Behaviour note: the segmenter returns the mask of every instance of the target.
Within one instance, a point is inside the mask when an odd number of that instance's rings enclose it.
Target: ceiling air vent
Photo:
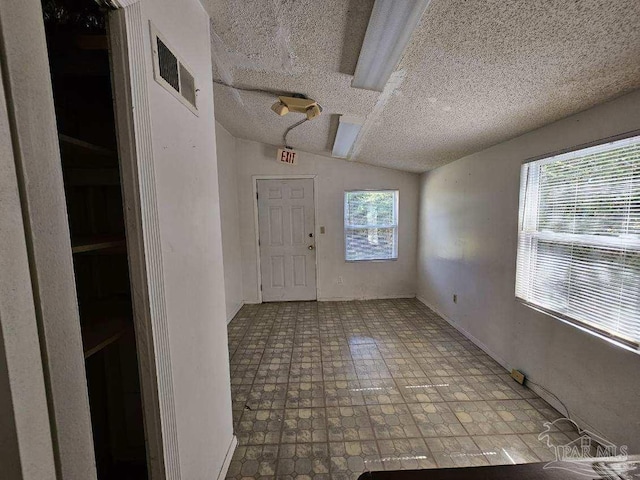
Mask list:
[[[197,90],[194,77],[190,70],[177,55],[174,49],[170,48],[165,40],[151,24],[151,32],[154,63],[154,77],[156,81],[185,105],[190,110],[197,115],[197,98],[196,94]]]

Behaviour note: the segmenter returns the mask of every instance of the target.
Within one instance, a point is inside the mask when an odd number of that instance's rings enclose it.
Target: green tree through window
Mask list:
[[[345,193],[345,257],[347,261],[372,260],[385,260],[397,258],[397,213],[398,191],[354,191]]]

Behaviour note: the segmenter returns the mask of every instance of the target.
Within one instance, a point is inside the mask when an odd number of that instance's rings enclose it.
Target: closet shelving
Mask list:
[[[144,429],[128,265],[128,256],[114,112],[105,14],[93,0],[42,0],[50,63],[73,260],[97,469],[99,480],[147,478]]]

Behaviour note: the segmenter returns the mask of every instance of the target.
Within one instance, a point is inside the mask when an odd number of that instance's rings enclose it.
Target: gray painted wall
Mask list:
[[[216,139],[218,174],[218,182],[220,194],[220,211],[222,231],[222,240],[227,322],[231,321],[244,302],[242,282],[242,262],[240,238],[237,175],[236,140],[222,125],[216,122]]]
[[[611,441],[629,446],[632,451],[640,451],[640,355],[623,349],[523,305],[515,299],[515,284],[520,165],[528,158],[640,129],[640,90],[459,160],[422,175],[421,186],[418,266],[418,297],[472,336],[505,365],[523,370],[530,378],[556,394],[582,424],[600,432]],[[451,300],[454,293],[458,295],[457,305]]]

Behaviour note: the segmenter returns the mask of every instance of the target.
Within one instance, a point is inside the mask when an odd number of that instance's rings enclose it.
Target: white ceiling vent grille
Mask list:
[[[180,90],[183,97],[191,104],[195,107],[196,99],[196,95],[195,82],[194,78],[191,74],[185,67],[183,64],[180,64]]]
[[[188,66],[179,58],[174,49],[170,48],[165,40],[157,31],[151,23],[150,26],[152,42],[154,65],[154,76],[155,80],[180,101],[193,113],[197,115],[197,100],[195,79]]]
[[[156,38],[156,45],[157,45],[159,73],[160,77],[166,81],[169,85],[177,91],[180,91],[179,85],[178,62],[177,58],[169,49],[160,38]]]

